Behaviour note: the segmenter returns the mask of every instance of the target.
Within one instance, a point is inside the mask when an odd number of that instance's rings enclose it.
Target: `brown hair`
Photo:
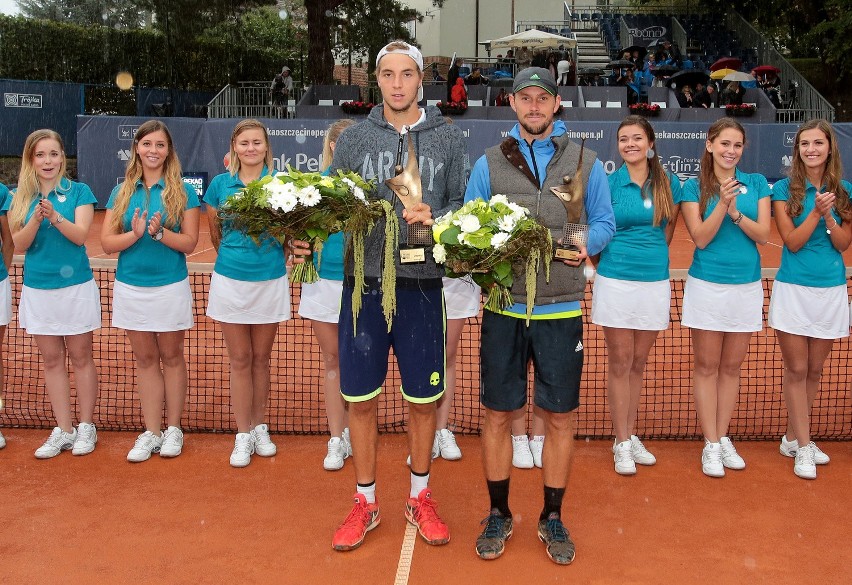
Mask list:
[[[638,126],[646,134],[650,147],[654,153],[647,161],[649,173],[648,180],[642,187],[643,198],[650,196],[654,206],[653,225],[658,227],[664,219],[669,221],[673,215],[674,204],[670,181],[661,163],[655,148],[655,133],[652,126],[644,116],[636,115],[630,115],[623,120],[617,130],[617,137],[622,128],[630,126]]]
[[[335,121],[327,129],[323,144],[321,167],[324,171],[332,165],[333,153],[331,144],[336,143],[343,131],[349,127],[355,124],[354,120],[346,118]]]
[[[230,140],[229,161],[229,165],[228,169],[231,175],[237,175],[240,169],[241,164],[238,155],[236,154],[234,146],[237,138],[242,132],[252,129],[258,129],[262,130],[267,149],[264,162],[269,170],[272,171],[272,164],[273,156],[268,133],[264,124],[258,120],[254,119],[244,119],[235,126]]]
[[[800,137],[804,131],[816,129],[822,132],[828,140],[829,150],[823,173],[823,182],[826,186],[827,192],[833,192],[836,196],[835,208],[842,219],[848,222],[852,217],[852,207],[849,196],[841,182],[843,170],[841,160],[838,152],[836,135],[831,125],[823,119],[813,119],[803,123],[799,128],[796,134],[793,149],[792,164],[789,174],[789,198],[786,204],[786,211],[790,217],[796,217],[802,213],[805,190],[806,169],[799,152]],[[819,190],[823,185],[813,185]]]
[[[709,203],[714,197],[718,198],[718,194],[720,189],[720,185],[716,178],[715,173],[713,155],[705,146],[704,152],[701,159],[700,164],[699,184],[700,188],[699,203],[699,208],[702,218]],[[707,142],[713,142],[725,129],[733,129],[741,133],[743,137],[743,144],[745,144],[746,138],[745,130],[741,124],[732,118],[728,117],[723,117],[712,124],[708,130],[707,135]]]
[[[66,158],[63,141],[58,133],[49,129],[40,129],[31,133],[25,140],[17,189],[11,203],[9,213],[9,223],[13,228],[23,226],[33,201],[40,191],[41,187],[33,163],[35,150],[39,142],[45,139],[52,139],[58,142],[62,156],[62,161],[58,175],[57,191],[70,188],[70,182],[66,176]],[[69,186],[63,187],[63,179]]]

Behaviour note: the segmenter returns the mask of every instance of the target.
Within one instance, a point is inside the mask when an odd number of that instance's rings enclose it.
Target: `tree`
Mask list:
[[[130,2],[118,0],[15,0],[23,16],[34,19],[49,20],[82,26],[105,25],[116,28],[137,28],[143,24],[138,9]]]

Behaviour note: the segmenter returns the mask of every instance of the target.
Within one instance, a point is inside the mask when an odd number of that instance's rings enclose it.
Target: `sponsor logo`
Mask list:
[[[782,156],[782,163],[784,167],[791,167],[792,165],[793,159],[792,155],[786,155]]]
[[[131,150],[129,149],[119,149],[117,152],[117,158],[120,160],[125,162],[130,160],[131,156]]]
[[[578,342],[575,348],[575,353],[578,352],[582,351],[584,348],[582,341],[578,341]]]
[[[118,140],[132,140],[139,126],[137,125],[118,125]]]
[[[795,145],[795,140],[796,132],[784,132],[783,145],[786,147],[791,147]]]
[[[42,95],[39,94],[4,93],[4,106],[7,107],[34,108],[42,108]]]
[[[652,26],[642,29],[629,29],[629,33],[634,39],[649,39],[651,40],[660,38],[664,36],[667,30],[666,27],[660,26]]]
[[[195,190],[198,197],[200,200],[202,198],[206,186],[208,174],[205,172],[185,172],[182,174],[184,182],[191,186]]]

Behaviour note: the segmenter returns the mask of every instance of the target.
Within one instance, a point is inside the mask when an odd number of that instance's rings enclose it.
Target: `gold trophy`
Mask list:
[[[413,142],[409,132],[401,134],[397,153],[394,178],[386,179],[385,183],[401,201],[405,209],[409,209],[422,202],[422,183]],[[432,227],[419,222],[407,225],[407,234],[406,245],[400,247],[400,262],[404,264],[426,262],[425,248],[433,244]],[[403,145],[406,135],[408,139],[408,159],[404,168],[402,165]]]
[[[560,243],[554,247],[554,259],[565,260],[576,260],[579,256],[581,248],[587,244],[589,229],[587,224],[578,223],[581,217],[583,209],[583,199],[585,188],[582,176],[582,168],[585,138],[581,145],[577,169],[573,177],[569,176],[563,177],[563,184],[555,187],[551,187],[551,191],[562,203],[566,210],[567,220],[563,227],[563,235]]]

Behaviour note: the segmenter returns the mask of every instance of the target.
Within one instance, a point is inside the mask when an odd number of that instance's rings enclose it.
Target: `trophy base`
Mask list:
[[[565,248],[557,247],[554,251],[554,260],[577,260],[580,255],[580,250],[573,248]]]
[[[426,251],[425,247],[403,247],[399,249],[400,255],[400,263],[404,264],[425,263],[426,259]]]

